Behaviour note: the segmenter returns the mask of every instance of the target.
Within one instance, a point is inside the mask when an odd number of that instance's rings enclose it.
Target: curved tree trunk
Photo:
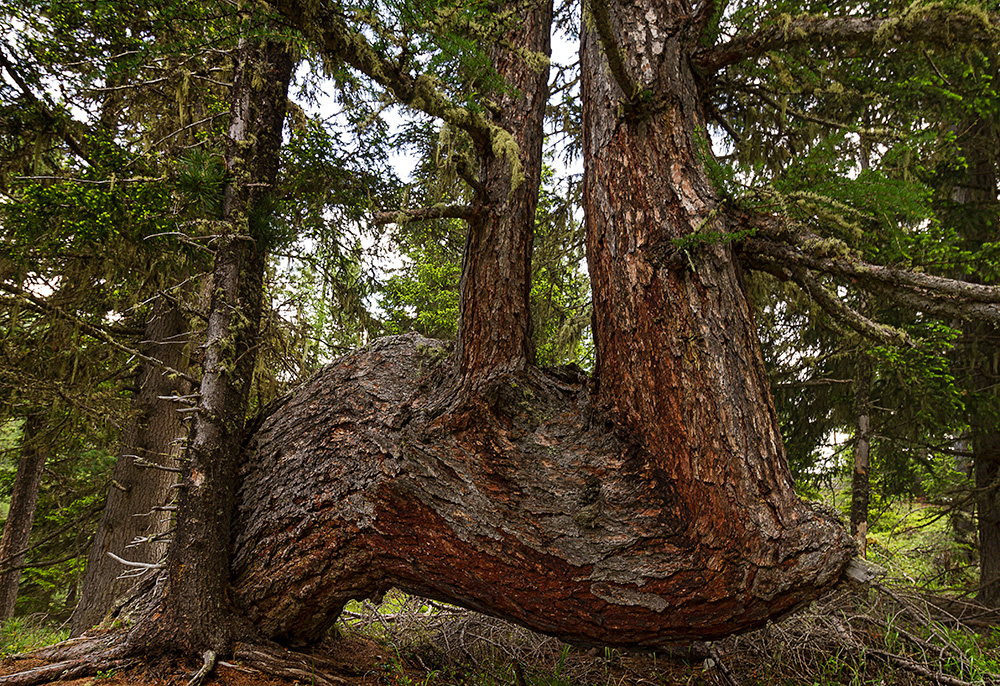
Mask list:
[[[679,524],[664,535],[679,549],[674,562],[689,569],[738,616],[763,603],[778,611],[783,603],[770,596],[776,588],[805,588],[820,582],[854,553],[845,531],[815,517],[794,494],[753,321],[722,216],[712,215],[719,202],[704,167],[709,151],[700,87],[687,59],[698,39],[684,2],[650,0],[622,5],[593,1],[581,42],[584,115],[584,207],[588,225],[588,257],[594,294],[595,345],[597,352],[597,407],[626,432],[644,454],[650,488],[667,490]]]
[[[106,504],[89,554],[87,568],[82,584],[80,601],[73,615],[72,635],[77,636],[99,622],[117,599],[131,587],[135,580],[118,578],[127,568],[107,554],[111,553],[130,561],[149,564],[159,562],[166,552],[166,540],[154,540],[168,530],[169,518],[165,512],[156,510],[172,499],[172,487],[176,480],[175,472],[136,465],[136,457],[147,463],[177,469],[180,447],[178,442],[186,433],[178,403],[163,398],[190,393],[189,383],[151,364],[143,364],[137,379],[138,392],[133,399],[133,416],[123,435],[121,452],[115,466]],[[156,303],[145,329],[146,353],[172,369],[185,371],[188,367],[186,351],[187,322],[177,306],[161,298]],[[139,539],[151,539],[140,544],[125,549]]]
[[[338,361],[297,392],[256,431],[245,456],[234,529],[233,579],[236,602],[263,634],[293,643],[321,640],[348,600],[368,597],[392,587],[477,609],[580,644],[654,648],[681,639],[718,637],[759,624],[810,598],[837,576],[852,551],[847,534],[800,511],[798,528],[774,527],[770,547],[752,557],[740,549],[718,559],[709,553],[724,546],[722,526],[711,512],[691,513],[680,483],[650,467],[648,451],[593,422],[587,379],[549,376],[535,370],[497,380],[465,405],[435,418],[424,413],[443,374],[443,344],[413,335],[381,340],[364,353]]]
[[[367,597],[393,586],[497,615],[579,644],[656,648],[680,640],[713,638],[759,625],[807,600],[836,579],[855,550],[848,532],[808,510],[794,497],[751,317],[731,250],[723,241],[690,241],[680,261],[673,241],[697,232],[724,233],[696,140],[705,127],[697,85],[684,56],[695,46],[681,2],[641,0],[623,7],[591,6],[583,37],[585,194],[598,364],[596,379],[544,373],[527,365],[524,329],[503,329],[526,291],[519,275],[531,256],[521,228],[497,220],[489,231],[471,231],[464,289],[469,297],[511,298],[495,311],[464,303],[462,315],[480,323],[462,333],[458,390],[442,344],[413,335],[384,339],[322,371],[266,417],[245,446],[238,481],[230,478],[243,409],[239,399],[254,323],[257,255],[240,232],[217,249],[213,317],[240,311],[244,319],[211,320],[200,411],[191,444],[192,458],[159,610],[132,632],[133,643],[150,640],[182,648],[230,648],[235,625],[225,620],[229,598],[259,636],[304,643],[322,639],[349,599]],[[608,65],[592,30],[615,45]],[[216,555],[231,543],[231,578],[226,595],[226,559]],[[511,207],[529,207],[531,200],[515,201],[517,187],[505,189]],[[231,527],[228,518],[234,483],[240,483]],[[442,387],[455,393],[442,411]],[[514,251],[502,254],[484,257],[498,245]]]
[[[0,600],[0,622],[13,618],[21,572],[21,568],[24,564],[43,474],[48,452],[43,437],[47,423],[47,416],[40,411],[27,414],[22,431],[21,452],[11,496],[10,505],[0,544]]]

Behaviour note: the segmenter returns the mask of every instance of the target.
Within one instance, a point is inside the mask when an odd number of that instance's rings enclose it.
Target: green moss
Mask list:
[[[521,164],[519,147],[511,134],[502,128],[493,127],[491,133],[491,144],[493,154],[499,159],[507,159],[510,165],[511,182],[511,194],[525,181],[522,164]]]
[[[443,345],[439,341],[424,339],[416,341],[416,349],[419,355],[436,366],[450,357],[450,350],[449,346]]]

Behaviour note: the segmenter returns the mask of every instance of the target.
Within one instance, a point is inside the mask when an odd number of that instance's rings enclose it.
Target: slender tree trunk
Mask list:
[[[6,570],[0,573],[0,622],[13,617],[21,573],[20,567],[24,564],[32,525],[35,515],[37,502],[48,451],[43,436],[47,424],[46,415],[38,411],[27,414],[22,431],[21,453],[10,502],[10,507],[0,543],[0,569]]]
[[[963,325],[963,334],[957,346],[959,356],[958,365],[965,370],[966,386],[966,405],[969,427],[975,485],[980,567],[979,601],[994,606],[1000,606],[1000,401],[997,390],[1000,386],[1000,364],[995,353],[1000,347],[1000,333],[995,326],[980,322],[968,322]],[[997,139],[985,122],[971,121],[959,128],[967,134],[962,146],[968,167],[965,180],[954,190],[952,198],[958,206],[952,221],[965,240],[967,248],[974,252],[980,250],[984,243],[997,240],[1000,235],[1000,207],[997,200]],[[975,274],[970,279],[976,281],[983,280]]]
[[[871,403],[870,401],[872,374],[871,360],[863,352],[858,359],[855,383],[855,410],[856,424],[854,442],[854,463],[852,483],[851,513],[850,517],[851,531],[858,543],[861,557],[866,557],[870,492],[869,460],[870,446]]]
[[[996,354],[1000,347],[1000,330],[986,323],[970,322],[963,325],[963,334],[958,346],[962,356],[961,363],[967,371],[967,386],[966,405],[970,434],[975,488],[977,493],[976,505],[979,547],[980,576],[979,601],[1000,608],[1000,400],[997,395],[1000,384],[1000,363]],[[981,193],[982,205],[992,217],[986,220],[992,224],[992,237],[983,240],[995,240],[1000,233],[996,200],[996,178],[990,166],[990,173],[979,175],[984,184],[980,189],[987,199]]]
[[[137,458],[147,463],[177,469],[180,443],[186,432],[177,402],[163,399],[190,394],[189,384],[151,364],[144,364],[140,369],[137,380],[138,391],[132,401],[133,416],[123,435],[121,452],[115,466],[105,508],[92,545],[81,590],[81,598],[73,617],[72,633],[75,637],[100,622],[115,600],[132,586],[135,580],[118,578],[128,569],[107,554],[111,553],[130,561],[149,564],[161,561],[166,551],[166,541],[161,537],[168,529],[169,517],[165,511],[155,509],[167,504],[173,497],[174,472],[140,466],[135,462]],[[144,332],[146,343],[144,352],[172,369],[186,371],[188,367],[186,344],[187,323],[178,306],[161,298],[157,300]],[[143,543],[130,546],[139,539],[147,539]]]
[[[512,133],[519,150],[481,150],[480,189],[476,194],[473,218],[469,222],[460,287],[460,319],[456,358],[462,381],[474,383],[493,374],[522,370],[535,359],[531,346],[530,297],[531,259],[541,167],[544,111],[547,99],[552,11],[552,0],[533,0],[529,6],[517,5],[515,17],[518,26],[506,37],[511,45],[523,46],[525,52],[516,53],[497,46],[490,51],[494,67],[508,87],[496,95],[497,107],[496,124]],[[511,164],[516,155],[519,165]]]
[[[239,623],[228,594],[230,531],[236,485],[236,475],[258,342],[264,271],[269,239],[268,197],[276,180],[287,94],[293,63],[290,47],[273,41],[264,44],[247,42],[240,49],[234,87],[226,162],[232,179],[225,192],[224,215],[230,229],[217,240],[198,410],[194,418],[188,449],[189,463],[182,478],[176,525],[167,556],[165,576],[158,613],[147,617],[134,629],[131,638],[137,648],[153,643],[162,647],[199,652],[208,648],[223,654],[231,652],[234,641],[253,633],[250,627]]]
[[[969,415],[974,463],[975,484],[978,494],[976,501],[978,522],[980,573],[980,584],[978,599],[985,604],[995,607],[1000,606],[1000,430],[994,413],[982,410],[980,403],[976,402],[971,409]],[[972,380],[974,389],[981,392],[1000,383],[1000,372],[988,355],[979,357],[977,367],[973,372]],[[978,342],[992,341],[993,351],[1000,349],[1000,336],[994,330],[991,337],[978,332]]]

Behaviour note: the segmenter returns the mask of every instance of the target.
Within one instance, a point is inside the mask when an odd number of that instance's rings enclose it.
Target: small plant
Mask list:
[[[566,659],[571,649],[570,645],[563,645],[560,654],[558,662],[554,671],[554,675],[558,678],[562,673],[564,669]]]

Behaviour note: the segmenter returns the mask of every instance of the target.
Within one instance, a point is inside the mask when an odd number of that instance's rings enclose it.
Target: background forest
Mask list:
[[[474,192],[469,136],[448,122],[407,109],[362,74],[324,54],[261,5],[242,2],[129,2],[3,2],[0,67],[0,500],[6,520],[0,548],[0,620],[7,622],[8,652],[18,652],[26,626],[66,632],[99,621],[108,604],[80,605],[81,597],[116,596],[140,572],[162,559],[175,505],[172,498],[201,367],[227,176],[226,142],[238,51],[246,41],[266,38],[290,44],[294,66],[272,204],[251,230],[269,249],[261,324],[246,418],[251,418],[337,357],[388,335],[412,332],[452,342],[456,336],[468,207]],[[866,554],[912,597],[927,595],[1000,608],[1000,336],[995,303],[977,302],[962,292],[933,302],[873,284],[866,269],[828,268],[824,260],[877,264],[984,286],[1000,281],[1000,106],[994,3],[716,3],[708,29],[714,38],[752,29],[786,31],[795,17],[865,13],[906,19],[931,9],[980,18],[994,32],[986,39],[925,41],[906,51],[890,42],[817,50],[795,43],[720,71],[701,144],[717,191],[735,211],[771,213],[812,232],[809,264],[768,250],[754,229],[676,242],[680,261],[702,241],[732,242],[741,259],[797,492],[848,525]],[[538,366],[591,371],[595,365],[581,200],[580,5],[572,0],[555,6],[556,51],[550,68],[544,154],[531,263],[531,341]],[[478,93],[507,89],[489,63],[481,25],[489,3],[387,1],[343,5],[381,49],[407,50],[454,100],[474,103]],[[945,642],[966,660],[946,683],[980,683],[1000,669],[996,615],[986,614],[975,638],[951,636]],[[347,612],[348,623],[405,643],[360,605]],[[392,597],[383,613],[437,614],[433,607]],[[847,683],[862,669],[803,676]],[[569,651],[560,647],[556,684]]]

